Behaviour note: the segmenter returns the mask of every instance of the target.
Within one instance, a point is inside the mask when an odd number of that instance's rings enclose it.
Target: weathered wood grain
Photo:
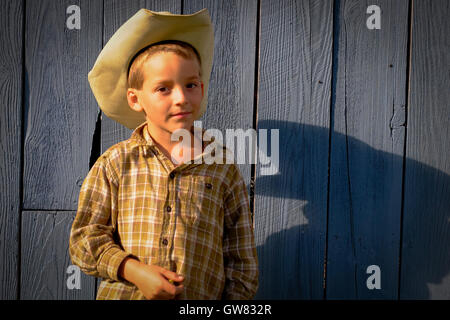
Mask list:
[[[80,289],[68,289],[67,282],[72,273],[68,272],[68,268],[72,263],[69,256],[69,237],[72,223],[75,216],[75,212],[42,212],[24,211],[22,214],[22,238],[21,261],[22,266],[21,281],[21,294],[20,299],[27,300],[87,300],[94,299],[95,282],[95,278],[86,275],[80,271]]]
[[[0,253],[3,259],[0,268],[0,299],[95,299],[96,280],[81,273],[81,290],[67,290],[67,267],[72,264],[68,254],[69,235],[81,184],[88,171],[94,144],[94,130],[99,110],[88,84],[87,75],[102,47],[120,25],[141,8],[178,13],[191,13],[207,6],[215,27],[215,57],[210,86],[208,110],[201,120],[204,128],[218,128],[225,134],[227,128],[250,129],[256,117],[257,129],[269,129],[279,129],[279,174],[266,176],[261,174],[263,164],[257,163],[255,194],[255,231],[260,267],[260,285],[257,298],[286,299],[323,299],[360,299],[450,299],[450,165],[449,159],[450,44],[449,1],[379,0],[370,3],[381,7],[381,30],[368,30],[366,26],[368,3],[354,0],[326,0],[292,1],[134,0],[16,1],[4,0],[0,17],[0,105]],[[101,153],[117,142],[129,138],[131,131],[103,116],[101,123]],[[67,7],[75,4],[81,7],[81,30],[66,29]],[[381,269],[381,290],[369,290],[366,285],[368,265],[378,265]],[[249,184],[251,165],[239,166]],[[24,132],[24,172],[21,172],[22,127]],[[413,3],[411,25],[408,25],[408,4]],[[21,178],[23,182],[23,206],[26,211],[21,212]],[[408,57],[408,31],[411,35],[410,61]],[[254,98],[258,102],[257,113],[253,111]],[[410,83],[406,77],[410,63]],[[256,78],[259,91],[254,92]],[[402,213],[402,182],[404,200]]]
[[[87,75],[101,48],[103,5],[102,0],[55,1],[49,0],[41,1],[28,1],[26,8],[26,31],[25,35],[26,51],[25,63],[26,73],[26,85],[29,90],[26,95],[26,116],[24,125],[26,130],[24,164],[24,209],[76,209],[80,187],[88,171],[92,140],[98,111],[87,81]],[[66,20],[70,15],[65,12],[70,5],[79,5],[81,14],[81,29],[69,30],[66,26]]]
[[[260,285],[257,298],[264,299],[323,299],[323,276],[326,236],[327,188],[330,99],[331,95],[332,28],[333,17],[332,1],[275,1],[261,0],[259,66],[260,70],[258,94],[257,129],[279,129],[279,172],[275,175],[261,175],[262,164],[258,161],[255,185],[255,231],[260,267]],[[274,143],[267,153],[274,152]]]
[[[403,234],[401,266],[400,299],[450,299],[450,130],[450,20],[450,1],[440,0],[431,2],[413,1],[411,63],[409,96],[410,100],[408,109],[405,175]]]
[[[353,1],[335,1],[337,16],[334,45],[335,49],[334,72],[335,97],[333,101],[331,143],[329,212],[326,283],[326,299],[396,299],[398,288],[402,178],[405,116],[406,69],[408,30],[408,1],[374,1],[369,3],[381,7],[381,29],[370,30],[366,27],[368,2]],[[375,264],[381,268],[381,289],[368,289],[366,282],[370,275],[366,273],[367,267]]]
[[[142,8],[145,8],[154,11],[168,11],[174,13],[181,13],[181,0],[133,0],[129,1],[115,0],[105,0],[104,15],[105,13],[104,31],[103,44],[106,44],[111,37],[123,23],[133,16],[138,11]],[[119,142],[127,139],[131,136],[132,130],[130,130],[124,126],[108,118],[106,115],[102,114],[101,129],[101,153],[105,152],[111,146]]]
[[[21,194],[20,190],[21,172],[21,155],[22,105],[23,101],[22,94],[23,87],[22,83],[23,35],[23,1],[3,1],[0,13],[0,43],[5,44],[0,46],[0,171],[0,254],[2,258],[0,266],[0,300],[17,299],[18,279],[19,221]]]

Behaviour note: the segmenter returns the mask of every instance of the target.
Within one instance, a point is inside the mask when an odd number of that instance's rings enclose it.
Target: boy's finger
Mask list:
[[[183,285],[179,285],[177,286],[173,284],[170,284],[166,283],[163,288],[163,289],[166,293],[167,294],[169,299],[171,299],[175,298],[175,296],[179,294],[184,290],[184,286]]]
[[[184,279],[185,278],[181,278],[176,281],[170,279],[168,280],[169,282],[170,283],[177,286],[183,283]]]
[[[182,284],[175,287],[175,296],[178,295],[183,292],[184,288],[184,287]]]
[[[165,270],[162,272],[165,277],[170,281],[171,279],[172,283],[174,282],[182,282],[184,279],[185,278],[180,275],[179,275],[174,272],[167,270]]]

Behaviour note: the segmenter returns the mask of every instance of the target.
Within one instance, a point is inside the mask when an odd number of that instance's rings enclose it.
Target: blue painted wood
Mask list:
[[[368,3],[357,1],[259,1],[245,1],[180,0],[162,1],[77,0],[73,1],[14,1],[4,0],[0,17],[0,54],[0,95],[3,106],[0,110],[0,250],[4,260],[0,268],[0,299],[17,299],[19,275],[21,299],[95,299],[95,279],[82,274],[82,291],[66,289],[67,267],[71,264],[67,250],[70,229],[81,183],[86,175],[91,158],[98,108],[87,82],[87,73],[93,65],[104,41],[127,19],[140,8],[188,13],[206,7],[210,10],[216,31],[216,52],[207,112],[202,119],[205,128],[249,128],[256,119],[257,129],[280,129],[280,173],[268,177],[261,174],[261,162],[256,166],[255,209],[255,232],[260,262],[260,285],[257,298],[297,299],[342,299],[450,299],[450,229],[449,136],[448,131],[449,109],[449,2],[444,0],[412,1],[412,25],[408,25],[408,0],[370,2],[382,7],[381,30],[367,30],[366,25]],[[130,131],[104,117],[101,122],[102,150],[130,135]],[[66,30],[66,8],[73,4],[81,6],[81,31]],[[381,290],[368,290],[366,267],[379,264],[381,271]],[[73,211],[20,211],[21,178],[24,182],[24,208]],[[24,173],[20,171],[22,126],[25,132]],[[408,32],[411,28],[410,80],[408,84]],[[254,96],[255,61],[259,63],[258,90]],[[244,178],[249,181],[251,166],[243,165]],[[25,66],[21,64],[22,41],[25,41]],[[22,102],[25,107],[25,121],[21,124]],[[258,101],[257,113],[253,114],[254,97]],[[328,226],[326,230],[328,187],[329,192]],[[333,37],[333,2],[336,11]],[[328,156],[330,161],[330,182],[328,186]],[[404,198],[402,227],[401,223],[402,194]],[[103,31],[103,3],[106,24]],[[255,25],[259,14],[260,26]]]
[[[450,299],[450,130],[450,57],[449,53],[450,45],[450,2],[442,0],[430,2],[413,1],[412,38],[410,89],[410,101],[408,109],[404,202],[403,239],[402,245],[400,295],[400,299]]]
[[[27,84],[29,91],[25,123],[26,128],[24,182],[24,207],[28,209],[76,209],[79,191],[84,178],[88,171],[92,140],[96,119],[95,102],[87,81],[89,66],[93,64],[101,47],[102,1],[81,0],[76,2],[44,0],[27,2],[26,27],[26,59],[25,63]],[[66,20],[69,16],[66,12],[67,7],[76,3],[80,8],[81,16],[81,30],[69,30],[66,26]]]
[[[89,162],[96,119],[95,100],[88,85],[87,76],[89,66],[93,64],[101,47],[103,7],[103,0],[57,1],[45,0],[43,1],[28,1],[26,6],[25,57],[26,102],[25,117],[24,174],[23,172],[24,190],[23,208],[28,209],[63,209],[76,210],[78,197],[81,185],[89,169]],[[20,299],[59,299],[92,298],[95,292],[93,285],[80,293],[67,293],[61,290],[64,284],[64,266],[69,262],[67,250],[52,251],[63,243],[63,238],[68,243],[69,232],[58,228],[52,229],[52,221],[47,220],[41,221],[41,225],[33,227],[52,231],[53,235],[40,244],[33,242],[31,234],[27,229],[29,220],[24,220],[22,234],[21,278]],[[66,21],[70,15],[65,12],[70,5],[80,6],[81,29],[68,30]],[[53,264],[59,273],[44,271],[47,264]],[[35,219],[33,211],[24,217]],[[71,228],[67,221],[65,227]],[[24,256],[27,250],[31,251]]]
[[[369,3],[381,7],[381,30],[369,30],[366,26],[368,2],[352,1],[335,1],[337,17],[335,26],[334,79],[335,95],[333,99],[330,166],[329,212],[326,284],[326,299],[396,299],[398,294],[398,283],[403,154],[405,125],[407,44],[408,36],[408,1],[374,1]],[[366,282],[370,275],[365,272],[370,265],[378,265],[381,270],[381,289],[369,289]]]
[[[36,212],[24,211],[22,214],[22,238],[21,261],[22,266],[20,299],[29,300],[85,300],[94,299],[95,279],[84,274],[79,270],[77,274],[68,267],[73,265],[69,256],[69,237],[72,224],[75,217],[75,212]],[[66,283],[73,284],[78,283],[72,278],[79,275],[79,288],[70,286]]]
[[[88,68],[94,63],[101,48],[103,0],[54,1],[50,0],[29,1],[26,6],[25,61],[27,94],[24,126],[26,131],[24,153],[24,209],[65,209],[76,210],[79,191],[82,183],[89,169],[89,162],[93,136],[97,116],[95,100],[90,90],[87,79]],[[70,15],[65,12],[70,5],[79,5],[81,15],[81,29],[69,30],[66,26],[66,20]]]
[[[332,33],[333,14],[331,1],[276,1],[262,0],[261,5],[260,27],[259,74],[257,125],[258,129],[279,129],[279,173],[275,175],[261,175],[262,163],[258,161],[255,185],[255,229],[260,267],[260,284],[257,299],[322,299],[326,232],[327,188],[329,128],[329,111],[331,91]],[[273,152],[274,143],[267,153]]]
[[[16,299],[18,291],[19,223],[21,188],[21,153],[22,107],[23,99],[22,95],[23,83],[22,63],[23,55],[23,1],[2,1],[2,9],[0,13],[0,61],[0,108],[0,253],[1,257],[0,272],[0,300]]]

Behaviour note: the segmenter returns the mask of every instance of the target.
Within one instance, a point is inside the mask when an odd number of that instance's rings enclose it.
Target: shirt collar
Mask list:
[[[140,125],[133,131],[130,139],[134,142],[139,146],[145,145],[150,146],[156,146],[156,145],[153,139],[149,133],[148,130],[147,122],[145,122]],[[203,148],[212,142],[211,140],[207,141],[202,140],[203,144]],[[209,137],[210,136],[206,133],[205,135],[206,130],[202,128],[201,131],[203,136]],[[194,127],[192,127],[190,131],[194,134]]]
[[[152,148],[157,149],[157,145],[155,144],[154,140],[149,133],[147,129],[147,122],[144,122],[135,129],[132,133],[130,138],[133,147],[146,146]],[[230,156],[230,154],[226,147],[218,142],[211,140],[213,139],[202,139],[202,145],[204,151],[205,147],[212,143],[218,144],[219,148],[223,148],[224,156]],[[202,137],[211,137],[206,131],[206,130],[201,127]],[[194,133],[199,134],[199,131],[194,131],[194,127],[192,127],[190,132]],[[209,149],[213,150],[214,148]]]
[[[135,129],[132,133],[130,139],[135,145],[136,146],[144,146],[146,145],[151,146],[155,146],[154,141],[153,141],[150,136],[150,140],[147,140],[144,134],[147,132],[147,122],[144,122]]]

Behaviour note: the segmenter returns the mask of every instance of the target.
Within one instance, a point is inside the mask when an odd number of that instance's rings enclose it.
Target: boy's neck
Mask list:
[[[172,161],[175,166],[181,165],[182,161],[181,160],[183,156],[182,154],[179,155],[179,159],[172,159],[172,153],[174,150],[174,156],[176,157],[174,149],[180,142],[171,140],[172,133],[167,131],[155,130],[150,122],[147,122],[147,131],[153,140],[153,141],[168,159]],[[199,139],[193,135],[192,130],[189,131],[191,138],[191,145],[190,149],[191,153],[189,159],[193,159],[196,155],[203,152],[203,150],[195,150],[194,146],[200,146],[202,149],[202,142],[194,144],[194,139]]]

